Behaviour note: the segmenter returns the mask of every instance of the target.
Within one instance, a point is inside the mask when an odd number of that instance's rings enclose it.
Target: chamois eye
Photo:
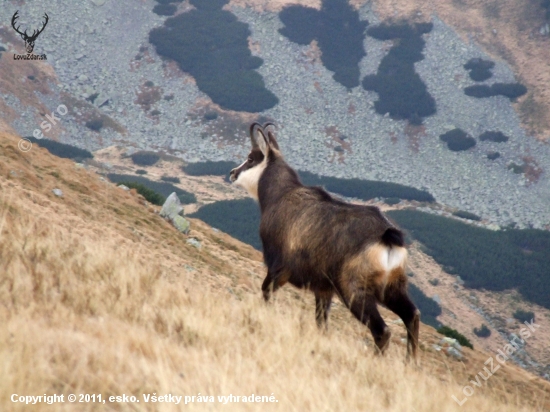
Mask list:
[[[253,162],[253,159],[250,155],[248,158],[248,162],[251,163]]]

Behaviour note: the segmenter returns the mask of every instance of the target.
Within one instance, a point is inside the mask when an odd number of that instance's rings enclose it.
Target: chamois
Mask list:
[[[378,311],[377,304],[382,304],[394,312],[402,319],[407,330],[407,359],[411,354],[416,361],[418,341],[420,313],[408,296],[405,267],[407,258],[403,233],[386,218],[377,207],[356,205],[337,200],[320,187],[310,187],[302,185],[297,174],[284,160],[273,132],[267,128],[273,124],[254,123],[249,127],[252,149],[246,161],[229,172],[231,181],[245,188],[250,195],[258,201],[261,211],[260,236],[262,241],[264,261],[267,267],[267,275],[262,285],[263,298],[268,301],[271,294],[287,282],[297,287],[311,290],[315,294],[316,310],[316,322],[320,328],[326,327],[331,302],[335,292],[357,319],[368,326],[380,353],[384,353],[388,345],[391,333]]]

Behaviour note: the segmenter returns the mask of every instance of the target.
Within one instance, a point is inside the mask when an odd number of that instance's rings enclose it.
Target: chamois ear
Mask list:
[[[263,155],[267,156],[270,148],[268,140],[263,131],[262,126],[258,123],[253,123],[250,127],[250,134],[252,146],[254,148],[259,148]]]
[[[270,127],[275,128],[275,125],[272,123],[265,123],[262,128],[267,134],[268,139],[270,146],[279,151],[279,147],[277,142],[275,138],[275,133],[270,130],[267,129]]]

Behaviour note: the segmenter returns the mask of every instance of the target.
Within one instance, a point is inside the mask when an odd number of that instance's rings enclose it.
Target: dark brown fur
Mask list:
[[[418,342],[419,312],[407,295],[407,279],[403,266],[394,267],[389,274],[378,263],[379,252],[394,248],[401,251],[403,244],[403,234],[388,221],[377,207],[354,205],[337,200],[320,187],[309,187],[302,185],[296,173],[284,160],[272,133],[268,132],[266,139],[269,147],[267,165],[260,178],[258,186],[258,198],[261,210],[260,236],[262,240],[264,259],[268,272],[262,286],[263,295],[267,302],[272,293],[287,282],[299,288],[305,288],[314,292],[316,300],[316,319],[319,327],[326,327],[332,297],[336,294],[359,320],[368,326],[379,349],[383,352],[389,343],[390,333],[378,311],[377,304],[383,304],[402,318],[408,331],[408,352],[415,357]],[[250,165],[243,165],[242,169],[262,163],[263,157],[258,159],[259,148],[254,146],[254,138]],[[253,124],[251,133],[264,131]],[[242,170],[232,170],[235,179]]]

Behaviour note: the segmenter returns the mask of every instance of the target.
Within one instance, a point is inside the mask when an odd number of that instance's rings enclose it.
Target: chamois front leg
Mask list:
[[[327,322],[330,309],[334,292],[332,291],[315,291],[316,313],[316,322],[319,329],[324,329],[326,330],[328,326]]]
[[[267,275],[263,282],[262,286],[262,290],[263,296],[265,301],[268,302],[272,294],[282,286],[288,281],[288,276],[284,276],[282,272],[280,271],[275,274],[271,271],[269,269]]]

